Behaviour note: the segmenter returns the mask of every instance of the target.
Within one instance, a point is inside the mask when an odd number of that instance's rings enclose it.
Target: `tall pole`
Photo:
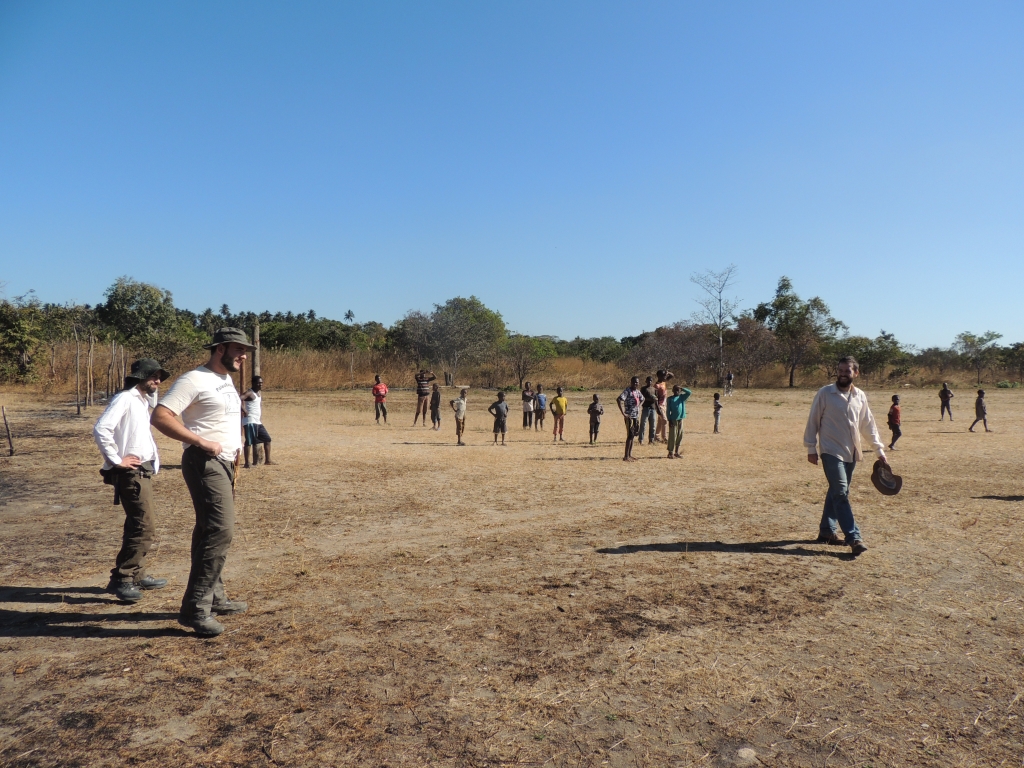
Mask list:
[[[76,414],[81,416],[81,392],[80,369],[80,358],[81,354],[80,343],[76,324],[73,329],[76,345]]]
[[[255,324],[253,334],[253,345],[254,343],[253,360],[252,373],[253,377],[261,376],[260,345],[260,326],[258,320]]]

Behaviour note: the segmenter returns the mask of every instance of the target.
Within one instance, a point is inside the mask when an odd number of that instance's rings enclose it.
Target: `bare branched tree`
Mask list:
[[[732,317],[739,304],[739,300],[725,297],[726,292],[735,284],[738,268],[731,264],[719,273],[709,270],[691,276],[691,281],[703,289],[708,295],[697,300],[701,310],[693,314],[695,322],[713,326],[717,332],[719,344],[718,367],[717,377],[719,387],[723,383],[725,372],[724,347],[724,334],[732,325]]]

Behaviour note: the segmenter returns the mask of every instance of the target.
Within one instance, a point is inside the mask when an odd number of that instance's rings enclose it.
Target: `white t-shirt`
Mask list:
[[[159,403],[181,417],[184,425],[188,430],[207,440],[219,442],[222,447],[221,459],[232,463],[242,446],[241,431],[241,401],[231,377],[215,373],[204,366],[181,375]]]
[[[254,395],[254,399],[244,401],[246,412],[246,416],[243,418],[242,425],[257,425],[261,424],[261,408],[262,406],[261,393],[257,393],[250,389],[245,394],[247,395],[251,393]]]

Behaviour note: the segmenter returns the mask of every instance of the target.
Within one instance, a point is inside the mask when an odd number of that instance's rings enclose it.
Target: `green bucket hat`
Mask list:
[[[241,329],[230,327],[225,327],[217,330],[214,334],[212,342],[202,347],[205,349],[212,349],[221,344],[237,343],[252,349],[256,348],[249,341],[245,333]]]
[[[161,367],[160,363],[156,360],[151,358],[144,358],[136,361],[131,365],[130,372],[126,379],[138,381],[146,381],[159,372],[161,383],[170,377],[170,373]]]

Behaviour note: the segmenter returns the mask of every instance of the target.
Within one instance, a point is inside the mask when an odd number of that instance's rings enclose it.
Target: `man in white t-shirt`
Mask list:
[[[190,575],[182,602],[179,623],[192,628],[199,636],[214,636],[224,631],[224,626],[212,616],[245,612],[247,603],[228,600],[222,581],[222,573],[233,535],[234,523],[233,487],[236,459],[242,447],[241,430],[241,401],[230,374],[237,371],[252,347],[243,331],[235,328],[222,328],[215,333],[211,344],[205,345],[211,354],[206,364],[179,377],[153,412],[151,419],[153,426],[164,434],[183,442],[182,474],[191,495],[196,517],[192,538]]]

